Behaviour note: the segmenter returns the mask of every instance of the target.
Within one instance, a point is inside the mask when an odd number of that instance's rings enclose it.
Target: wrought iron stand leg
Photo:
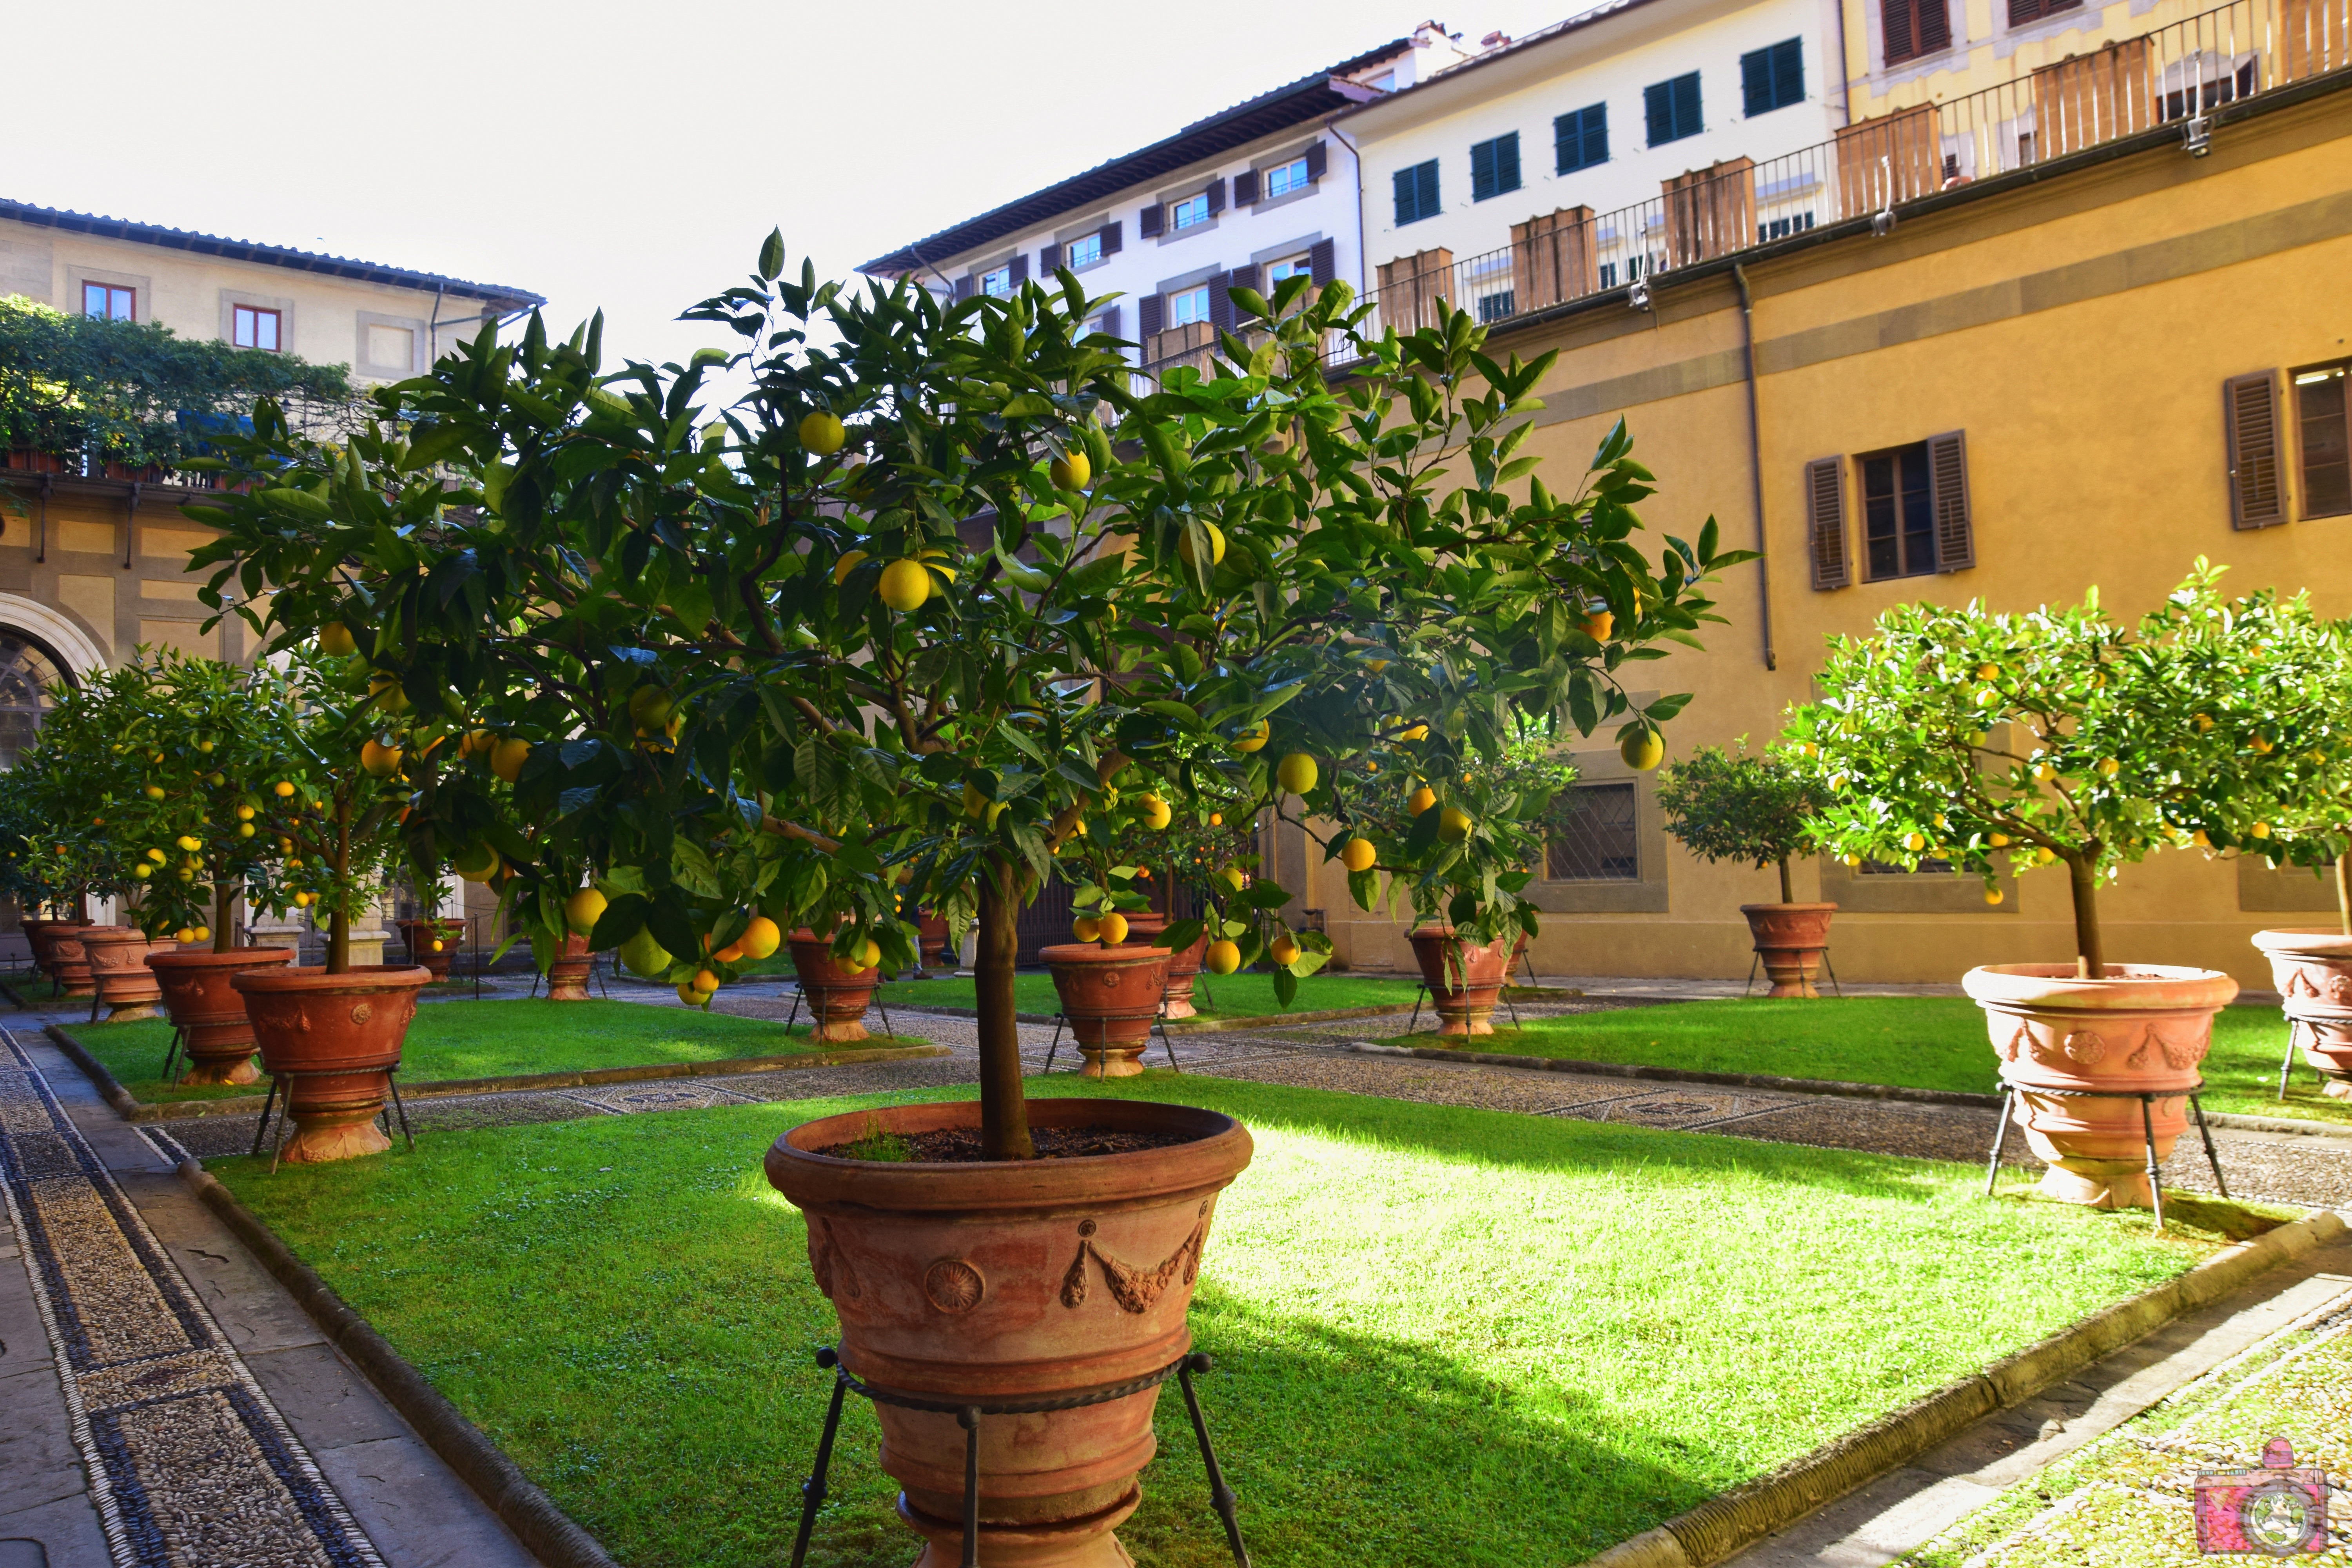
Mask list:
[[[2221,1170],[2219,1165],[2213,1140],[2201,1106],[2201,1097],[2192,1094],[2190,1098],[2219,1194],[2225,1201],[2229,1196]]]
[[[1186,1358],[1178,1372],[1180,1385],[1203,1458],[1213,1504],[1223,1522],[1233,1556],[1239,1568],[1250,1568],[1250,1561],[1239,1530],[1235,1511],[1235,1496],[1224,1482],[1191,1379],[1192,1372],[1207,1373],[1212,1363],[1206,1354],[1196,1353]]]
[[[1752,995],[1753,982],[1760,961],[1760,952],[1751,955],[1751,968],[1743,989],[1743,1000]]]
[[[257,1130],[250,1153],[251,1157],[257,1157],[264,1143],[272,1109],[277,1100],[279,1085],[278,1077],[273,1072],[265,1100],[265,1105]]]
[[[414,1139],[398,1090],[395,1068],[387,1073],[387,1083],[390,1089],[393,1105],[397,1112],[400,1124],[409,1152],[414,1152]]]
[[[813,1472],[803,1486],[803,1508],[790,1561],[791,1568],[802,1568],[816,1519],[827,1494],[825,1479],[842,1413],[846,1385],[845,1377],[837,1369],[838,1354],[829,1347],[817,1351],[818,1365],[837,1370]]]
[[[793,995],[793,999],[786,1024],[786,1030],[788,1035],[796,1021],[798,1010],[803,994],[796,979]]]
[[[886,1035],[895,1036],[895,1027],[890,1022],[887,1008],[879,999],[879,994],[877,990],[875,1005],[882,1018]]]
[[[1427,996],[1428,990],[1425,981],[1417,990],[1414,1006],[1408,1028],[1408,1034],[1415,1032],[1417,1028],[1418,1017],[1423,999]]]
[[[280,1111],[278,1138],[272,1151],[272,1162],[269,1173],[274,1175],[277,1172],[291,1123],[290,1110],[290,1086],[287,1097],[287,1109]]]
[[[963,1508],[961,1568],[978,1568],[978,1487],[979,1483],[978,1438],[981,1412],[977,1406],[967,1406],[957,1415],[960,1423],[968,1432]]]
[[[1049,1047],[1048,1055],[1040,1074],[1049,1074],[1053,1068],[1066,1018],[1064,1014],[1056,1013],[1055,1023],[1055,1035]]]
[[[173,1075],[173,1065],[182,1046],[183,1033],[181,1026],[175,1024],[173,1029],[172,1039],[167,1050],[166,1059],[160,1077],[173,1087],[177,1087],[177,1081]]]
[[[2277,1099],[2284,1102],[2294,1058],[2299,1021],[2290,1016],[2288,1037],[2285,1053],[2281,1068]]]
[[[1822,962],[1832,980],[1834,994],[1839,999],[1843,998],[1842,985],[1838,980],[1828,950],[1824,949],[1822,952]]]
[[[2161,1234],[2164,1223],[2160,1185],[2160,1173],[2155,1150],[2152,1129],[2151,1095],[2143,1094],[2139,1097],[2142,1109],[2147,1176],[2150,1184],[2152,1205],[2157,1231]]]
[[[1989,1197],[1994,1194],[2000,1158],[2014,1110],[2016,1091],[2013,1087],[2005,1087],[1999,1121],[1989,1163],[1985,1194]]]
[[[1172,1041],[1160,1018],[1155,1017],[1151,1026],[1158,1031],[1165,1047],[1171,1068],[1181,1073],[1181,1069],[1172,1045]]]

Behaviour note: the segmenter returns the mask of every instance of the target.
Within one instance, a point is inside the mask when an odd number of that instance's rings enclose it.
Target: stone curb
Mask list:
[[[691,1077],[713,1077],[886,1061],[928,1059],[952,1055],[948,1047],[919,1046],[810,1052],[709,1062],[648,1064],[643,1067],[575,1070],[467,1079],[435,1080],[404,1086],[403,1099],[425,1099],[645,1081]],[[45,1031],[126,1121],[138,1123],[260,1113],[268,1100],[265,1095],[196,1100],[148,1102],[137,1100],[60,1025],[49,1024]]]
[[[2347,1233],[2339,1214],[2323,1210],[2232,1247],[2168,1283],[2102,1310],[1989,1367],[1864,1426],[1596,1555],[1583,1568],[1707,1568],[1944,1442],[1994,1411],[2021,1403],[2185,1312],[2211,1304],[2260,1274]]]
[[[1160,1026],[1174,1036],[1272,1029],[1290,1025],[1383,1016],[1410,1010],[1409,1005],[1318,1010],[1272,1016],[1229,1018],[1220,1016],[1164,1022]],[[976,1009],[902,1003],[893,1005],[898,1011],[972,1019],[978,1016]],[[1052,1025],[1057,1021],[1055,1015],[1015,1014],[1016,1022],[1031,1025]]]
[[[536,1484],[321,1279],[289,1250],[279,1237],[197,1162],[190,1158],[177,1167],[180,1177],[234,1232],[268,1272],[294,1297],[324,1334],[355,1363],[373,1385],[453,1470],[548,1568],[618,1568],[595,1538],[563,1513]]]

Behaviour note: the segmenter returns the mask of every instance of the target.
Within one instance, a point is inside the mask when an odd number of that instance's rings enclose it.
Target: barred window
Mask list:
[[[1612,880],[1636,881],[1640,880],[1635,784],[1627,782],[1574,786],[1557,802],[1547,849],[1547,877],[1552,880]]]

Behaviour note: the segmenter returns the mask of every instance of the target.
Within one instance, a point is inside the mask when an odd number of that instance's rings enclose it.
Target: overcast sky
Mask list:
[[[826,276],[1171,132],[1185,122],[1402,35],[1430,12],[1364,0],[1188,0],[1166,6],[1074,0],[762,5],[714,0],[527,5],[509,0],[419,0],[403,5],[119,0],[100,9],[51,4],[13,9],[1,196],[523,287],[548,297],[552,328],[605,310],[607,351],[676,359],[709,338],[675,314],[740,277],[772,226]],[[1590,0],[1477,0],[1478,12],[1440,15],[1472,45],[1492,28],[1520,35],[1583,8]]]

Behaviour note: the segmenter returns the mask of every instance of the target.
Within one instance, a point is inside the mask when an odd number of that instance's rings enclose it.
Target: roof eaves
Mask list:
[[[1372,100],[1353,104],[1338,117],[1349,117],[1371,107],[1373,103],[1398,100],[1455,80],[1461,76],[1653,3],[1653,0],[1605,0],[1605,3],[1536,31],[1506,46],[1485,51],[1402,89],[1384,94]]]

